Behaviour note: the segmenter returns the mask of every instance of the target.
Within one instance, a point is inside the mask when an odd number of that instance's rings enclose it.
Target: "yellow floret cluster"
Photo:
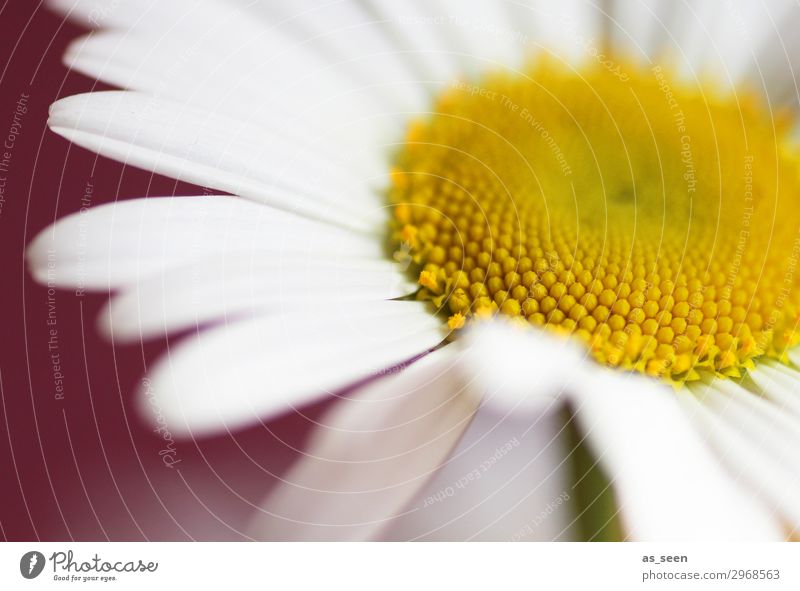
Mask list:
[[[703,371],[737,377],[761,355],[784,359],[786,349],[798,342],[800,230],[800,171],[797,149],[790,140],[793,123],[787,115],[771,110],[752,93],[720,92],[713,85],[680,81],[665,69],[588,65],[575,69],[542,59],[516,74],[496,73],[474,82],[456,81],[440,95],[430,116],[412,123],[391,175],[390,201],[394,209],[391,234],[397,257],[411,262],[420,286],[418,297],[429,300],[447,316],[451,330],[499,313],[580,338],[601,363],[658,376],[675,383],[698,378]]]

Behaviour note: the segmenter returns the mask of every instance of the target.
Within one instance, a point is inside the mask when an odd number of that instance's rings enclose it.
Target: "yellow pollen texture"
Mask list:
[[[666,68],[584,66],[576,68],[542,59],[516,74],[494,73],[475,81],[454,81],[438,98],[429,117],[412,122],[394,161],[389,198],[395,212],[390,228],[396,259],[409,261],[420,287],[417,297],[431,301],[445,316],[454,332],[476,320],[502,314],[581,339],[599,362],[660,377],[675,384],[699,378],[703,373],[737,377],[761,355],[786,360],[786,349],[798,343],[800,228],[800,155],[790,136],[794,121],[769,107],[752,92],[723,91],[712,84],[681,81]]]

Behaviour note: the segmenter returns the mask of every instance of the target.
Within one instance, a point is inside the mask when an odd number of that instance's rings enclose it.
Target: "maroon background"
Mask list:
[[[55,292],[56,329],[64,388],[64,400],[56,400],[49,338],[47,289],[33,282],[24,265],[24,247],[37,233],[58,218],[78,210],[88,182],[93,183],[92,205],[143,195],[197,194],[199,189],[106,160],[67,143],[46,129],[47,107],[58,98],[99,88],[98,83],[64,69],[60,58],[69,41],[86,32],[30,0],[10,0],[0,7],[0,50],[4,64],[0,76],[0,145],[5,141],[19,97],[28,93],[28,112],[23,116],[21,132],[14,142],[6,184],[0,219],[2,275],[0,337],[0,537],[10,540],[140,540],[241,539],[242,526],[276,474],[285,469],[321,406],[234,435],[199,441],[177,441],[177,467],[165,467],[158,452],[165,447],[150,425],[132,410],[131,398],[145,369],[165,347],[165,341],[116,348],[98,336],[94,320],[107,295],[76,296],[71,290]]]

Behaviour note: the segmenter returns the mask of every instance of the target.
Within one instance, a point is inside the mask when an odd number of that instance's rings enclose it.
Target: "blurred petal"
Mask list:
[[[392,540],[449,541],[565,541],[575,538],[574,518],[577,513],[571,487],[571,475],[564,429],[564,414],[554,409],[538,413],[526,406],[504,414],[493,406],[484,403],[456,449],[436,476],[412,501],[407,512],[386,532],[385,538]]]
[[[573,381],[580,379],[581,373],[574,371],[585,361],[586,351],[570,339],[559,338],[540,330],[521,329],[499,318],[491,322],[479,323],[462,337],[459,344],[464,352],[460,360],[465,372],[470,371],[470,386],[485,398],[487,404],[493,405],[504,414],[526,410],[536,415],[549,408],[568,390]]]
[[[785,412],[791,413],[796,417],[800,417],[800,372],[793,369],[781,363],[766,360],[759,363],[756,368],[748,373],[751,378],[767,398],[771,400]]]
[[[414,293],[415,289],[401,268],[390,260],[370,260],[322,255],[313,259],[301,259],[275,252],[262,259],[246,255],[235,257],[207,259],[173,268],[128,287],[113,298],[101,317],[101,330],[121,340],[137,340],[162,336],[178,330],[200,326],[214,320],[281,314],[291,311],[301,312],[322,302],[329,306],[335,303],[384,301]]]
[[[37,280],[50,282],[59,287],[85,287],[89,289],[113,289],[134,285],[146,278],[159,276],[176,267],[216,260],[287,258],[314,259],[326,256],[336,258],[343,257],[377,261],[386,259],[380,243],[374,236],[348,230],[233,197],[212,196],[133,199],[104,204],[63,218],[38,234],[27,249],[27,260],[32,273]]]
[[[337,403],[315,432],[302,457],[269,495],[252,526],[252,537],[265,540],[366,540],[376,538],[381,530],[390,525],[417,490],[422,487],[451,451],[471,419],[477,405],[476,399],[464,393],[452,355],[450,347],[433,353],[395,375],[375,381]]]
[[[148,380],[137,402],[145,413],[156,407],[176,434],[197,435],[237,428],[264,420],[343,389],[424,352],[437,345],[443,337],[441,322],[419,302],[387,301],[355,304],[335,303],[227,324],[192,334],[184,339],[148,373]]]
[[[459,350],[458,363],[471,393],[483,399],[482,406],[458,447],[436,477],[412,502],[411,509],[386,533],[389,539],[514,541],[565,540],[574,536],[574,502],[570,485],[571,476],[561,396],[585,353],[571,341],[557,338],[540,331],[525,330],[499,319],[489,322],[479,323],[467,331],[453,346]]]
[[[647,378],[622,374],[599,368],[587,372],[584,386],[575,392],[575,415],[594,453],[611,481],[617,496],[622,519],[631,540],[780,540],[783,536],[780,527],[765,506],[751,496],[726,472],[690,423],[670,388]]]
[[[180,180],[214,188],[316,219],[327,220],[352,228],[373,229],[383,222],[384,215],[382,202],[365,184],[310,146],[294,145],[272,134],[260,133],[251,123],[168,100],[133,92],[110,91],[71,96],[51,105],[48,125],[55,132],[78,145],[115,160]]]
[[[800,423],[797,417],[784,411],[774,403],[730,381],[714,380],[708,384],[693,386],[694,397],[689,402],[684,395],[684,402],[690,404],[696,419],[717,451],[720,459],[741,482],[743,487],[750,491],[775,513],[774,518],[778,518],[794,532],[800,530],[800,503],[797,492],[800,481],[800,463],[796,451],[800,445]]]

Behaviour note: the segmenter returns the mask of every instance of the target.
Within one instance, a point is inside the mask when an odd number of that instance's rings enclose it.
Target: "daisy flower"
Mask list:
[[[394,2],[388,0],[271,2],[243,0],[52,0],[52,7],[94,30],[71,43],[64,60],[71,69],[124,90],[70,96],[52,104],[49,126],[56,133],[98,154],[206,188],[215,195],[136,199],[103,205],[59,221],[36,237],[27,252],[34,277],[61,286],[113,292],[99,325],[116,342],[186,333],[148,372],[147,386],[173,431],[190,437],[233,430],[336,395],[299,459],[255,511],[250,535],[258,539],[346,540],[787,539],[800,527],[798,344],[800,212],[793,202],[800,186],[793,31],[800,17],[793,3],[541,0]]]

